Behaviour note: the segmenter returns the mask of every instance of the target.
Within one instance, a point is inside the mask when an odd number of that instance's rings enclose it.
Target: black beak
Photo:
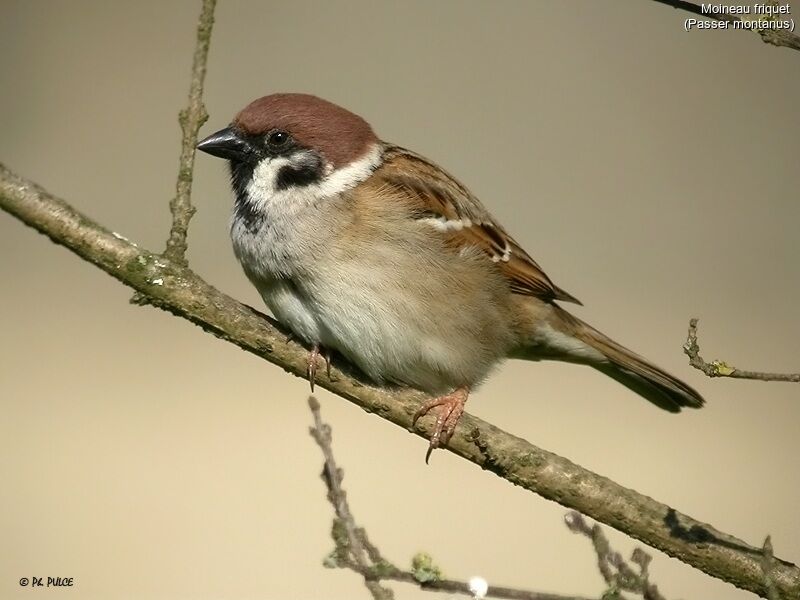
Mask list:
[[[205,138],[197,144],[197,149],[217,157],[238,161],[247,161],[253,154],[253,148],[248,142],[237,130],[232,127],[227,127]]]

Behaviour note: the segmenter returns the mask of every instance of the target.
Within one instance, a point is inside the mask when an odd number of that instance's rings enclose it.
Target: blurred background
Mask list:
[[[249,100],[278,91],[313,92],[363,115],[382,137],[425,154],[461,178],[561,286],[585,302],[576,314],[696,386],[709,402],[704,410],[667,415],[599,373],[571,365],[508,362],[471,398],[469,412],[757,546],[771,532],[777,557],[800,563],[799,387],[791,384],[711,380],[689,367],[681,349],[689,317],[699,317],[702,354],[751,370],[800,370],[799,168],[800,54],[764,45],[753,33],[682,30],[685,14],[652,2],[301,1],[269,2],[219,1],[205,94],[210,117],[203,134],[221,128]],[[52,592],[62,598],[368,598],[355,573],[323,569],[332,514],[320,476],[322,456],[309,435],[308,384],[163,312],[128,305],[131,291],[13,219],[0,213],[0,597],[28,598],[19,577],[73,576],[75,587]],[[199,1],[1,0],[0,13],[0,160],[117,232],[152,250],[164,248],[179,148],[178,109],[185,106]],[[425,441],[322,391],[321,401],[356,519],[389,559],[406,566],[415,552],[425,549],[451,578],[486,577],[491,584],[598,597],[603,587],[589,542],[566,531],[563,509],[441,451],[424,465]],[[227,231],[231,202],[224,163],[203,155],[197,161],[193,198],[198,208],[189,237],[191,266],[206,280],[245,303],[262,305],[232,255]],[[667,597],[743,599],[748,595],[654,551],[652,578]],[[398,598],[431,598],[430,594],[397,584]],[[611,541],[627,556],[636,544],[612,531]]]

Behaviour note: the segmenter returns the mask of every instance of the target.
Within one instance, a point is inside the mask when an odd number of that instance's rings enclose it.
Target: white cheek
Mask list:
[[[276,193],[275,186],[277,179],[281,169],[293,163],[288,157],[278,157],[276,158],[264,158],[254,169],[252,178],[247,187],[247,193],[250,199],[259,204],[269,201]]]

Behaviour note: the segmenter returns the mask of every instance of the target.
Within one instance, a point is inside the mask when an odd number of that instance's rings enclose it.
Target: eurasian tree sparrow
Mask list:
[[[451,438],[468,395],[502,359],[509,357],[531,360],[551,359],[589,365],[628,387],[662,409],[678,413],[682,407],[700,408],[705,402],[695,390],[599,332],[558,306],[557,301],[579,303],[577,299],[557,286],[461,183],[424,157],[380,140],[364,119],[328,101],[306,94],[275,94],[255,100],[236,116],[232,124],[201,141],[197,149],[229,160],[235,202],[230,232],[235,254],[275,317],[311,348],[308,373],[313,385],[320,348],[339,351],[375,382],[412,386],[434,397],[417,411],[413,422],[434,409],[436,422],[428,453]]]

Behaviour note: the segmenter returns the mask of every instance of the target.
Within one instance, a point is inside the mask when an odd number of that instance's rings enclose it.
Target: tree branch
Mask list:
[[[711,575],[763,596],[767,593],[762,570],[763,551],[635,491],[624,487],[466,413],[446,449],[513,483],[606,524]],[[148,302],[199,325],[204,329],[298,376],[305,376],[307,350],[287,339],[287,333],[274,321],[217,290],[179,262],[139,247],[121,236],[106,229],[32,182],[27,181],[0,164],[0,208],[142,294]],[[425,397],[417,391],[376,388],[350,371],[332,368],[331,378],[319,376],[318,385],[393,423],[428,439],[432,418],[423,419],[418,430],[412,429],[411,418]],[[784,600],[800,600],[800,570],[795,565],[776,559],[770,577]]]
[[[217,0],[203,0],[202,8],[197,30],[196,44],[193,61],[188,106],[180,111],[179,118],[182,134],[182,140],[175,196],[170,203],[172,223],[166,246],[165,255],[176,263],[186,267],[187,234],[189,222],[196,210],[191,201],[191,189],[198,132],[209,116],[202,100],[203,86],[206,70],[207,59],[214,19],[214,12]]]
[[[735,368],[723,361],[717,360],[706,362],[699,354],[700,349],[697,339],[697,329],[698,319],[691,318],[689,324],[687,340],[683,347],[685,353],[689,358],[690,365],[711,377],[723,377],[767,381],[800,382],[800,373],[789,374],[749,371]]]
[[[749,30],[760,35],[763,42],[776,46],[789,48],[800,51],[800,37],[786,29],[765,29],[753,28]],[[737,15],[725,13],[704,13],[701,6],[685,0],[653,0],[653,1],[698,15],[708,19],[733,23],[743,22],[743,19]],[[770,20],[768,15],[758,15],[766,20]]]

